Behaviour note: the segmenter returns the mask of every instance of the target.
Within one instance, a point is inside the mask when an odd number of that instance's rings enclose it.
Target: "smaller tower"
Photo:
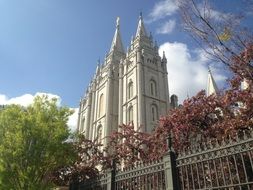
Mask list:
[[[170,102],[171,107],[169,108],[174,109],[178,107],[178,98],[174,93],[171,97],[171,104]]]
[[[207,96],[209,96],[213,94],[217,95],[218,91],[218,88],[214,79],[211,71],[209,67],[208,69],[208,73],[207,86],[207,93],[206,91]]]
[[[137,26],[135,37],[132,38],[129,50],[128,50],[125,58],[122,62],[121,71],[119,75],[120,79],[119,87],[120,91],[119,97],[120,101],[119,112],[119,123],[128,124],[132,122],[136,130],[137,129],[144,132],[151,132],[157,124],[160,116],[166,114],[170,107],[169,102],[168,80],[167,75],[167,62],[165,54],[161,57],[159,56],[157,47],[153,42],[153,37],[147,33],[143,20],[142,14],[140,14]]]

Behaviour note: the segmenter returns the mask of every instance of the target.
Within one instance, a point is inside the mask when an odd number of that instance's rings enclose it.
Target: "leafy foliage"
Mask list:
[[[53,185],[50,181],[49,177],[51,172],[58,167],[70,163],[74,157],[71,144],[67,142],[70,134],[66,124],[71,111],[67,108],[63,107],[57,107],[56,103],[56,99],[50,100],[45,96],[43,97],[37,97],[34,101],[34,103],[26,108],[16,105],[10,105],[0,111],[0,189],[21,189],[46,189]]]
[[[64,185],[72,183],[76,183],[87,180],[92,179],[90,178],[94,179],[99,176],[98,175],[100,170],[98,169],[103,170],[109,167],[110,163],[107,159],[106,152],[102,148],[102,144],[98,143],[97,139],[93,141],[86,139],[84,135],[80,134],[73,143],[73,146],[75,151],[78,156],[74,163],[70,165],[66,165],[55,170],[52,176],[52,180],[57,184],[60,185]]]
[[[116,131],[111,134],[109,138],[110,138],[110,142],[109,146],[110,148],[108,151],[111,158],[115,160],[118,164],[123,164],[125,167],[130,166],[136,162],[141,161],[145,161],[149,159],[148,154],[148,147],[150,147],[151,143],[150,139],[151,135],[147,133],[141,132],[139,130],[135,130],[133,124],[128,124],[130,125],[125,125],[119,126],[119,131]]]

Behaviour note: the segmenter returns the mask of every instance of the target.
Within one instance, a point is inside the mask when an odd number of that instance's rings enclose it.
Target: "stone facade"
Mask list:
[[[158,46],[153,42],[152,35],[147,34],[143,21],[142,16],[140,16],[135,37],[132,38],[131,43],[127,51],[125,52],[121,41],[119,19],[117,19],[116,29],[110,50],[105,59],[103,64],[98,64],[94,77],[87,89],[85,96],[81,99],[80,103],[78,123],[78,131],[85,134],[86,138],[91,139],[97,138],[101,143],[106,144],[104,137],[109,135],[114,130],[118,130],[118,125],[133,123],[136,129],[146,132],[151,132],[154,128],[160,116],[166,114],[170,108],[169,90],[168,86],[167,69],[167,61],[164,53],[161,58],[158,53]],[[176,96],[172,99],[177,101]],[[172,105],[178,104],[175,101]]]

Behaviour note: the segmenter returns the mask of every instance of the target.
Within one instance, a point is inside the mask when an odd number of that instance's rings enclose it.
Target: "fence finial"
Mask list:
[[[245,130],[243,130],[243,140],[246,140],[247,138],[247,136]]]

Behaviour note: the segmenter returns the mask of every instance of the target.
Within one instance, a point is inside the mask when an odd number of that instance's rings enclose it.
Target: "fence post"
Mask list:
[[[70,182],[69,189],[70,190],[78,190],[79,188],[79,186],[80,184],[76,182],[72,182],[71,184]]]
[[[179,180],[178,172],[176,166],[176,157],[175,153],[172,149],[172,140],[171,135],[169,135],[167,143],[168,145],[168,152],[164,155],[163,160],[164,165],[165,177],[166,190],[180,190],[179,182],[178,178]]]
[[[107,178],[108,179],[107,184],[107,190],[115,190],[115,183],[116,167],[116,163],[114,159],[113,158],[112,165],[112,169],[109,170]]]

